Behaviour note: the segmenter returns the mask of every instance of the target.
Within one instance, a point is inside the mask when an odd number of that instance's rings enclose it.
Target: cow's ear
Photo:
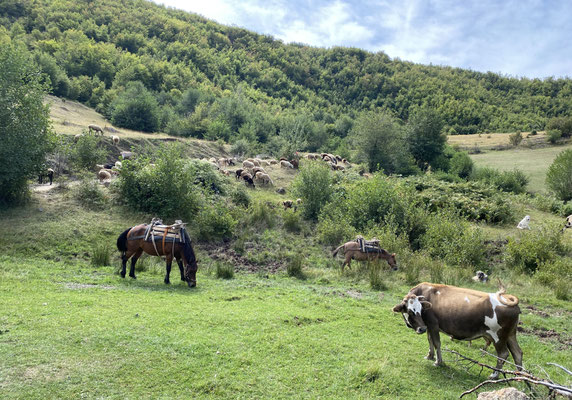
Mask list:
[[[406,304],[403,302],[397,305],[393,308],[393,312],[403,313],[404,312],[407,310]]]
[[[430,302],[426,301],[421,301],[422,308],[425,310],[432,308],[432,304]]]

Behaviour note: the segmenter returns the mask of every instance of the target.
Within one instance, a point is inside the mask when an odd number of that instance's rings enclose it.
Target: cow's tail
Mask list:
[[[332,256],[335,258],[340,249],[344,247],[344,244],[342,244],[333,251]]]
[[[515,296],[507,294],[504,293],[504,289],[499,291],[496,293],[498,299],[503,305],[508,306],[514,306],[518,305],[519,301],[519,299]]]

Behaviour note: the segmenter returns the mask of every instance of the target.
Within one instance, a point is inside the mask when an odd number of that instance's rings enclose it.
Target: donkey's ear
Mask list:
[[[393,312],[403,313],[404,312],[407,310],[407,306],[406,306],[405,302],[403,302],[393,307]]]

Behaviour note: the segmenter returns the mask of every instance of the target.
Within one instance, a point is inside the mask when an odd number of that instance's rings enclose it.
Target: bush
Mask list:
[[[468,178],[471,174],[474,168],[474,164],[468,153],[464,152],[456,152],[453,156],[450,161],[449,172],[454,174],[464,179]]]
[[[92,254],[91,264],[96,267],[106,266],[110,265],[111,247],[106,243],[102,243],[104,244],[99,243],[94,246],[92,251],[93,255]]]
[[[342,223],[342,216],[337,217],[329,215],[323,218],[321,216],[317,227],[318,239],[320,243],[328,245],[338,245],[354,238],[357,233],[354,227],[347,223]]]
[[[478,180],[495,187],[503,191],[517,194],[525,192],[529,179],[524,173],[518,170],[501,172],[493,168],[483,167],[485,168],[476,168],[470,178],[472,180]]]
[[[523,138],[523,137],[520,131],[514,133],[509,135],[509,140],[510,144],[516,147],[517,146],[522,142]]]
[[[306,277],[302,269],[302,265],[303,257],[300,253],[297,254],[291,258],[287,265],[287,272],[288,276],[293,277],[295,277],[302,280],[306,279]]]
[[[251,203],[251,199],[250,195],[246,189],[243,185],[240,185],[235,187],[235,188],[231,193],[231,197],[232,201],[235,205],[245,207],[249,207]]]
[[[555,130],[559,130],[563,137],[570,137],[572,134],[572,117],[554,117],[549,120],[546,125],[546,131]]]
[[[547,131],[547,139],[550,143],[554,144],[560,140],[562,136],[562,132],[560,130],[556,129],[552,129],[552,130]]]
[[[286,231],[294,233],[299,233],[302,229],[302,222],[300,217],[298,213],[297,213],[292,210],[285,210],[282,215],[283,221],[283,226]]]
[[[115,126],[130,129],[148,132],[153,132],[158,131],[160,111],[157,101],[153,96],[140,81],[129,82],[126,88],[115,100],[111,105],[111,116],[112,122]]]
[[[101,210],[108,204],[108,199],[98,182],[92,179],[85,178],[72,190],[73,196],[83,207],[93,210]]]
[[[534,276],[535,280],[554,289],[557,298],[561,300],[569,300],[572,296],[570,284],[572,280],[572,262],[569,258],[565,257],[546,262],[540,264]]]
[[[564,201],[572,200],[572,150],[565,150],[559,154],[548,169],[546,177],[546,183],[550,190],[554,192],[557,197]]]
[[[322,208],[330,199],[332,192],[332,176],[329,168],[326,164],[319,162],[308,162],[303,164],[302,168],[292,183],[292,190],[298,197],[302,199],[302,211],[303,215],[306,219],[317,220]]]
[[[387,286],[384,281],[384,274],[385,274],[382,262],[379,260],[375,260],[377,261],[368,262],[369,270],[369,277],[370,287],[374,290],[381,291],[387,289]]]
[[[538,231],[523,231],[519,239],[510,237],[506,249],[506,261],[507,265],[517,267],[528,273],[534,273],[541,264],[553,261],[558,253],[563,253],[564,247],[561,241],[561,226],[544,226]]]
[[[249,153],[251,145],[250,144],[247,140],[243,139],[239,139],[231,145],[231,154],[235,156],[242,157],[243,157]]]
[[[223,240],[231,238],[237,222],[231,214],[229,209],[223,204],[216,202],[206,207],[202,207],[195,219],[195,229],[198,228],[198,234],[201,241]]]
[[[446,213],[441,213],[431,216],[429,225],[426,232],[421,239],[422,247],[433,257],[453,265],[478,267],[484,263],[485,248],[483,235],[479,229],[460,219],[454,215]]]
[[[230,279],[234,278],[234,268],[232,264],[220,262],[216,262],[216,278],[221,279]]]
[[[262,228],[273,228],[276,224],[277,215],[275,210],[269,207],[270,206],[263,202],[256,202],[249,208],[246,214],[246,220],[249,224]]]
[[[121,199],[133,209],[145,212],[164,219],[181,219],[185,221],[193,221],[199,209],[205,202],[205,197],[201,186],[194,185],[195,177],[190,173],[192,169],[187,167],[182,157],[182,149],[176,145],[168,145],[159,148],[156,159],[154,160],[155,166],[150,166],[151,160],[142,156],[132,160],[124,160],[121,173],[118,178],[116,186]]]
[[[70,154],[70,161],[76,168],[86,170],[92,171],[96,164],[105,162],[107,155],[105,148],[99,146],[100,142],[100,138],[90,135],[83,134],[85,135],[80,136],[75,145],[71,147]]]

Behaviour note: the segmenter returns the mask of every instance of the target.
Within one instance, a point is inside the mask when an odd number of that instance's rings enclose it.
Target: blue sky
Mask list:
[[[351,1],[344,0],[153,0],[158,3],[196,13],[223,24],[242,27],[259,33],[268,34],[287,43],[294,42],[327,48],[335,46],[357,47],[373,52],[382,51],[391,57],[423,64],[445,65],[483,71],[490,71],[516,77],[543,78],[572,76],[572,1],[564,0],[376,0]]]

